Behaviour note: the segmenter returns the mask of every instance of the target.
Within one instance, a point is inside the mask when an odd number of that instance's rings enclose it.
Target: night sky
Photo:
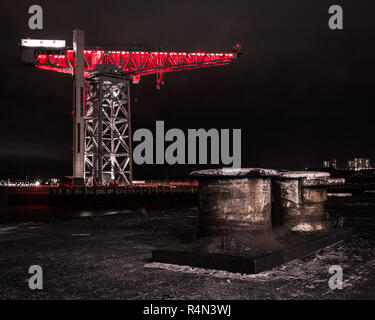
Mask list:
[[[186,132],[187,128],[242,128],[242,166],[285,168],[303,168],[307,165],[318,166],[322,160],[336,158],[340,164],[356,156],[369,157],[375,161],[373,114],[375,95],[375,1],[260,0],[246,1],[108,1],[4,1],[0,2],[1,65],[0,152],[0,177],[31,177],[71,175],[72,110],[72,76],[40,70],[22,63],[18,41],[22,38],[66,39],[70,46],[74,27],[85,30],[87,44],[111,43],[124,46],[138,44],[182,50],[223,51],[238,43],[244,48],[242,57],[234,65],[166,74],[166,85],[159,91],[155,89],[155,76],[143,77],[132,93],[132,129],[145,128],[154,129],[156,120],[164,120],[166,128],[180,128]],[[195,167],[178,165],[171,168],[144,165],[134,167],[136,179],[155,178],[166,175],[183,174],[190,171]],[[342,5],[344,12],[344,30],[331,31],[328,27],[328,7],[334,4]],[[33,4],[41,5],[44,11],[44,30],[28,30],[28,7]]]

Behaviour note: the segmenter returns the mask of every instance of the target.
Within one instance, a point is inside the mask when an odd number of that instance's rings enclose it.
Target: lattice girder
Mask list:
[[[99,185],[111,183],[127,184],[131,183],[132,178],[131,165],[131,147],[129,89],[129,80],[122,78],[98,75],[86,81],[86,85],[85,140],[85,178],[86,184],[97,184]]]

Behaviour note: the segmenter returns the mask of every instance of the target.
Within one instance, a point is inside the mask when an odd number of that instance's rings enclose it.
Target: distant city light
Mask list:
[[[52,178],[41,180],[41,179],[33,181],[29,181],[26,177],[25,181],[24,179],[0,179],[0,187],[13,187],[34,186],[44,186],[42,185],[51,186],[58,186],[59,184],[59,179],[57,178]]]
[[[331,169],[352,170],[358,171],[363,170],[369,170],[374,169],[371,164],[371,160],[368,158],[354,158],[354,160],[350,160],[346,161],[346,165],[343,167],[338,167],[337,164],[336,159],[329,160],[323,161],[322,166],[324,168]]]

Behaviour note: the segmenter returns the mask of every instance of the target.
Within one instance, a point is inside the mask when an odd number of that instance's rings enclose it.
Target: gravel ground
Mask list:
[[[375,242],[375,203],[362,200],[348,203],[344,200],[335,202],[328,206],[328,211],[332,217],[346,215],[345,225],[354,227],[353,238],[321,250],[315,254],[256,275],[244,275],[218,271],[155,263],[149,261],[153,249],[180,242],[187,242],[194,234],[197,218],[197,209],[140,210],[123,210],[120,214],[41,222],[0,223],[0,299],[366,299],[375,299],[375,277],[373,272],[375,265],[375,253],[373,249]],[[31,291],[28,287],[29,265],[42,265],[44,276],[44,289]],[[341,265],[344,273],[344,284],[342,290],[329,290],[328,281],[331,276],[328,272],[330,265]]]

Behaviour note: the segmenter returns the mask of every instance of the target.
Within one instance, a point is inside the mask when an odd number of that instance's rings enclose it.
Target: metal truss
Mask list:
[[[129,81],[124,78],[120,78],[112,76],[98,75],[86,81],[85,98],[85,169],[84,176],[86,185],[107,185],[111,183],[126,184],[130,184],[132,180],[131,141],[130,112],[130,100]]]
[[[89,78],[96,69],[96,65],[112,65],[114,72],[122,74],[128,77],[135,77],[135,82],[139,81],[139,77],[144,75],[157,74],[158,85],[162,84],[163,73],[185,70],[208,67],[226,65],[235,62],[240,54],[235,49],[231,52],[221,53],[193,52],[173,52],[167,51],[163,52],[155,51],[151,52],[147,51],[128,51],[98,50],[84,50],[85,70],[85,77]],[[37,68],[64,73],[72,74],[74,70],[74,51],[69,49],[61,49],[59,50],[53,49],[40,48],[35,51],[33,63]]]

